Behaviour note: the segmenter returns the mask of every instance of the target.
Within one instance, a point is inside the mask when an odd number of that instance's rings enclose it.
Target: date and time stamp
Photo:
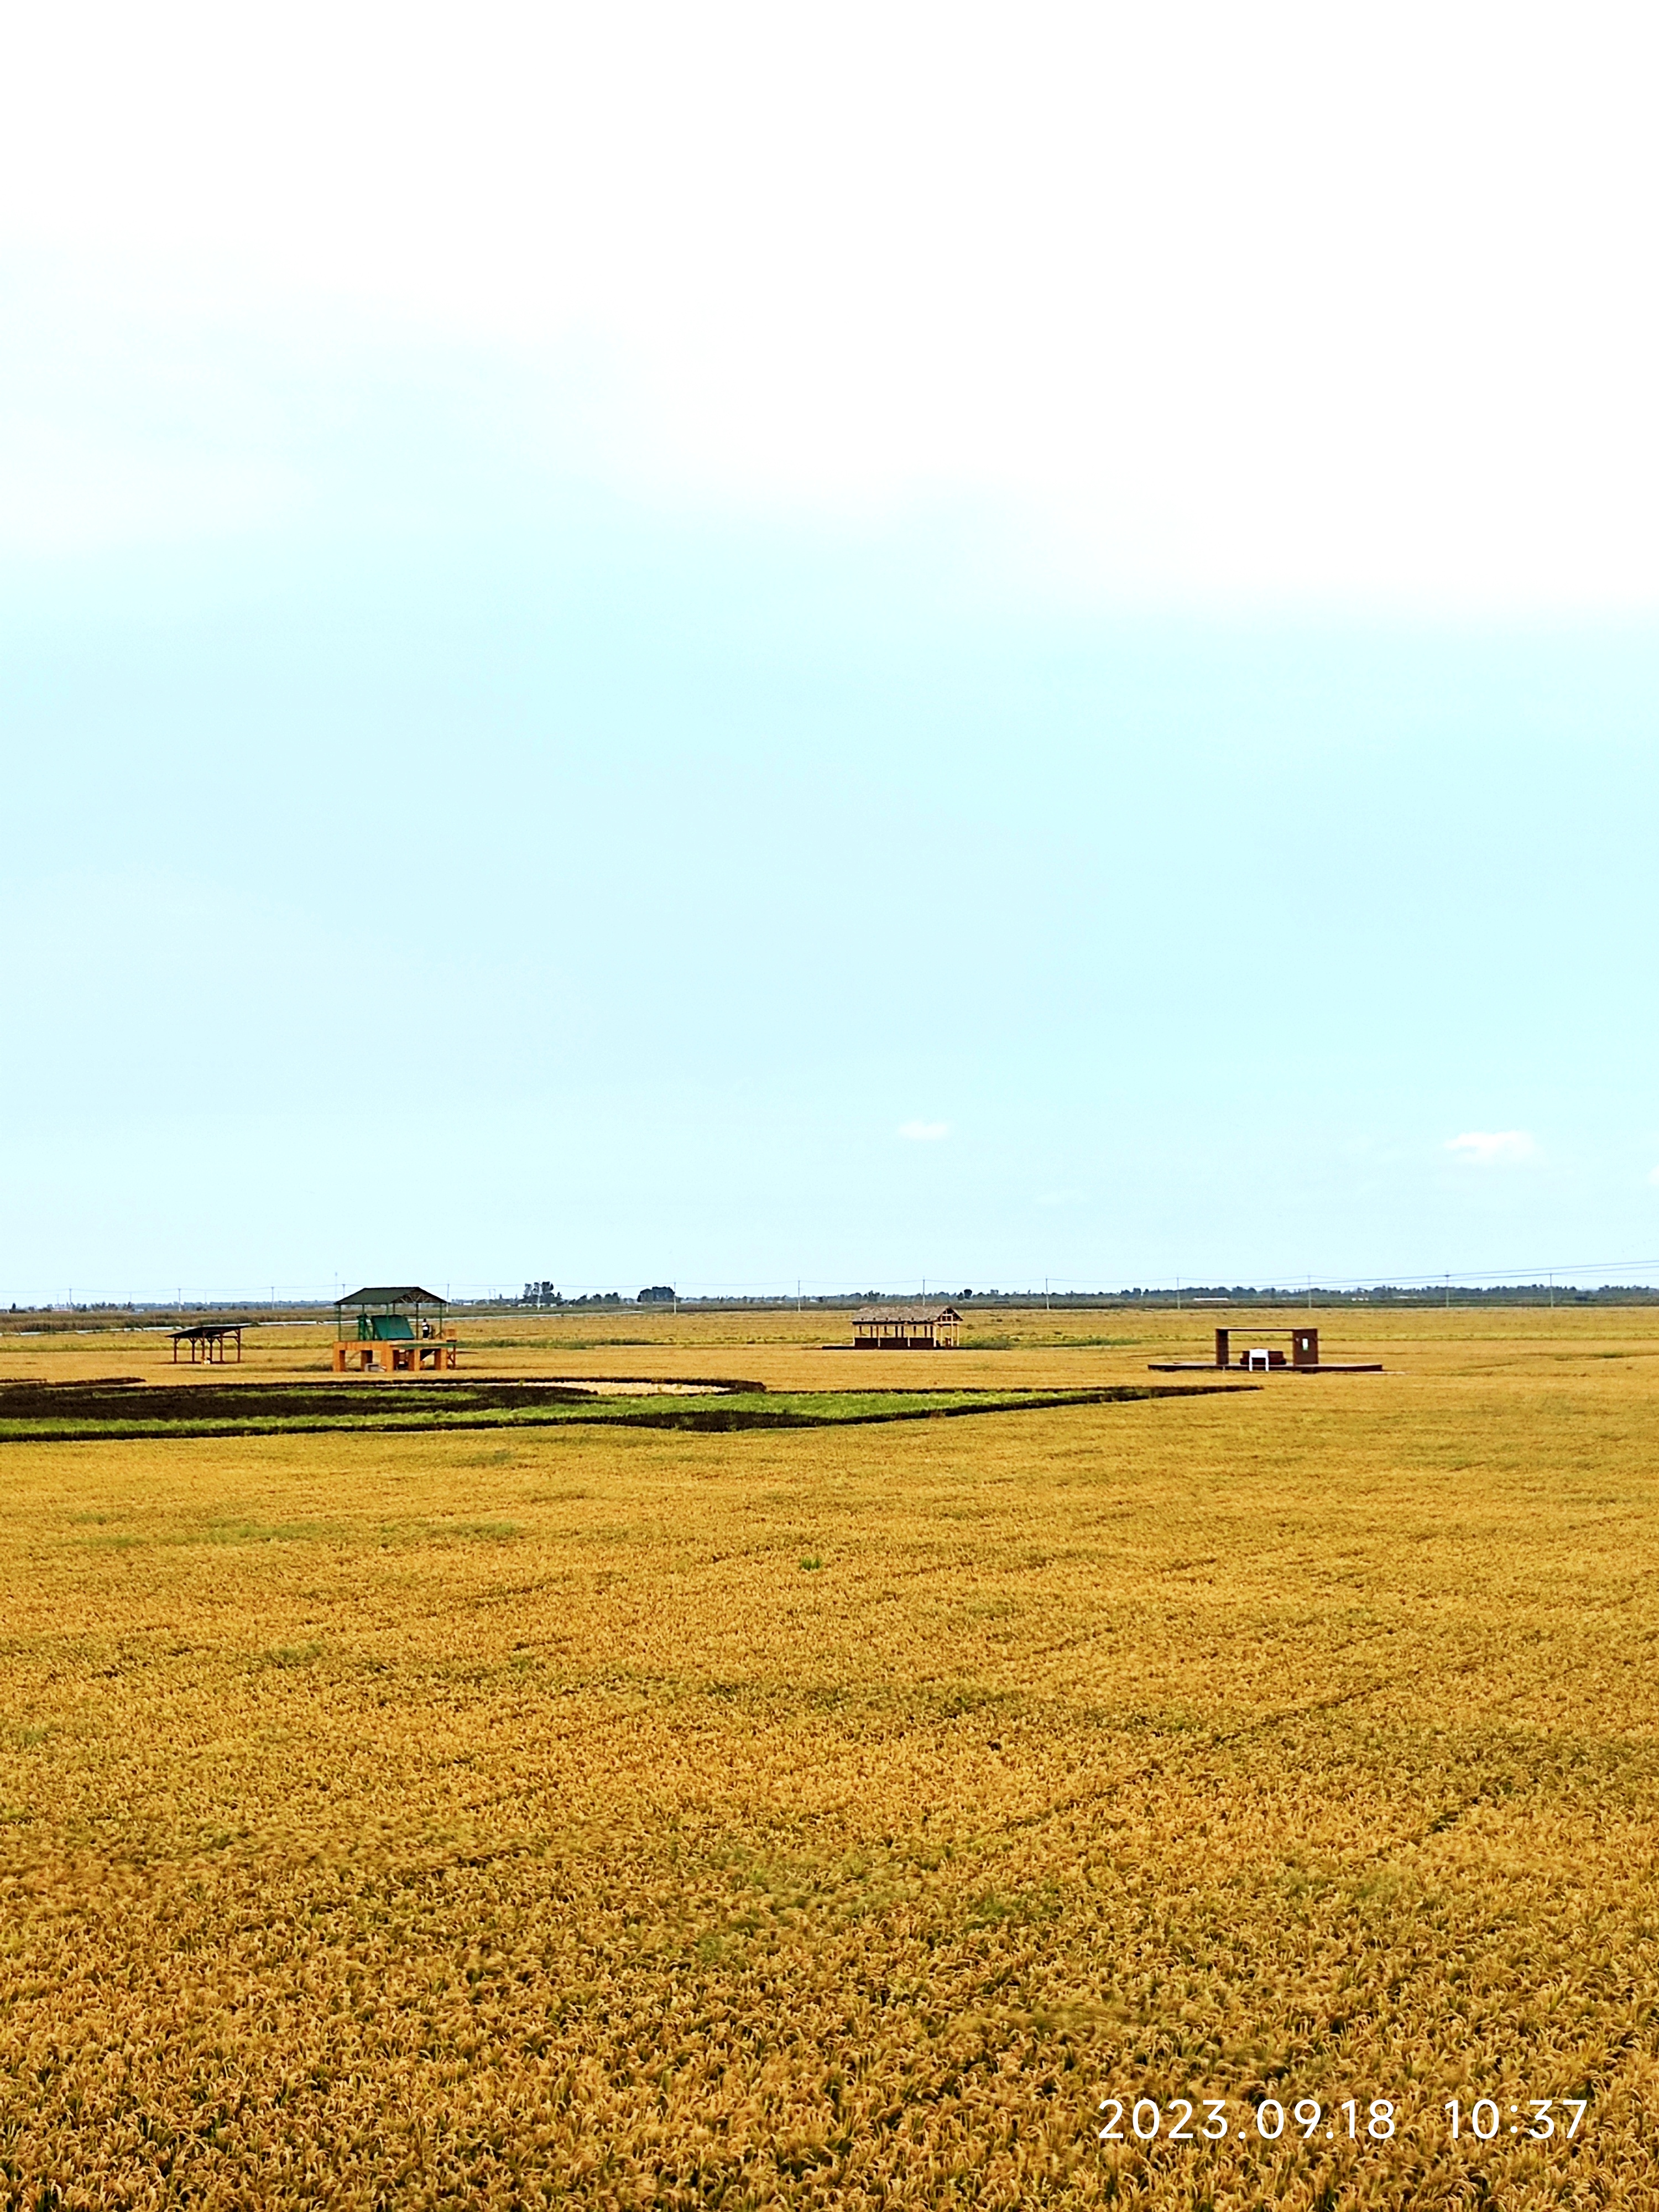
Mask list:
[[[1490,2098],[1444,2100],[1437,2112],[1407,2110],[1401,2098],[1348,2099],[1326,2105],[1313,2098],[1249,2100],[1203,2098],[1104,2097],[1097,2106],[1099,2142],[1149,2149],[1158,2142],[1196,2149],[1231,2138],[1270,2144],[1286,2139],[1311,2144],[1382,2146],[1425,2119],[1450,2142],[1564,2144],[1581,2136],[1590,2100],[1567,2097],[1528,2097],[1513,2102]]]

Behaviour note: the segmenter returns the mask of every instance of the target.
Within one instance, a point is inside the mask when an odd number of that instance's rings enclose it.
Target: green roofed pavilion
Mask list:
[[[388,1372],[455,1366],[454,1336],[443,1328],[448,1301],[417,1285],[367,1285],[334,1302],[337,1316],[336,1372],[346,1372],[378,1366]],[[355,1319],[355,1337],[359,1345],[410,1348],[408,1358],[390,1349],[382,1358],[367,1355],[359,1361],[346,1357],[347,1324]]]
[[[448,1301],[437,1294],[417,1285],[365,1286],[334,1302],[337,1309],[367,1311],[431,1309],[445,1310]]]

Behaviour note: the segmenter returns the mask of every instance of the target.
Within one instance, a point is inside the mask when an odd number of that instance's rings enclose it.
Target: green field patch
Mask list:
[[[309,1641],[301,1644],[273,1646],[255,1655],[248,1663],[252,1671],[277,1670],[287,1671],[307,1668],[313,1664],[321,1654],[322,1647],[319,1642]]]
[[[172,1534],[163,1540],[174,1545],[246,1546],[342,1540],[345,1532],[339,1525],[316,1522],[286,1522],[270,1524],[240,1519],[210,1522],[204,1527]]]

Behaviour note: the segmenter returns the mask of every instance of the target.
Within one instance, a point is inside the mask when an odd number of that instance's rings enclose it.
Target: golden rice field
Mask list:
[[[0,2203],[16,2207],[1241,2207],[1659,2206],[1659,1310],[1326,1314],[1327,1354],[1385,1358],[1384,1376],[1274,1378],[1260,1392],[851,1428],[711,1435],[604,1430],[11,1444],[0,1449]],[[715,1318],[614,1317],[474,1327],[468,1364],[492,1374],[745,1375],[799,1390],[864,1381],[813,1315]],[[1143,1379],[1148,1358],[1200,1344],[1214,1316],[983,1316],[961,1354],[882,1356],[882,1379],[1042,1385]],[[155,1371],[153,1340],[3,1337],[0,1378]],[[246,1378],[316,1372],[316,1333],[256,1339]]]

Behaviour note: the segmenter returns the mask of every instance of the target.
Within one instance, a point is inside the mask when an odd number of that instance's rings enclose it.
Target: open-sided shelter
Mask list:
[[[182,1325],[171,1332],[173,1363],[177,1364],[180,1345],[186,1346],[190,1363],[224,1364],[228,1358],[227,1346],[234,1340],[237,1364],[242,1359],[242,1336],[244,1322],[218,1322]]]
[[[447,1327],[447,1301],[419,1285],[368,1285],[336,1302],[337,1331],[332,1364],[334,1372],[411,1372],[451,1370],[458,1365],[458,1345],[454,1330]]]
[[[854,1316],[854,1348],[923,1349],[958,1347],[960,1341],[961,1313],[951,1304],[914,1304],[866,1307]]]

